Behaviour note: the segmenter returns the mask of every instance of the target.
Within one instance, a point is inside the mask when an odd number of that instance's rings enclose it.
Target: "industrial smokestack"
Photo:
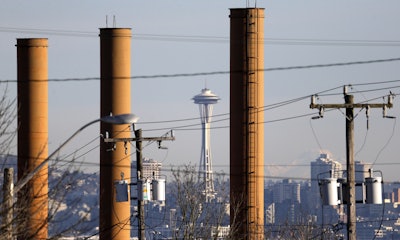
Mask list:
[[[17,43],[18,103],[18,179],[22,179],[48,157],[48,56],[47,52],[48,40],[41,38],[35,39],[17,39]],[[36,174],[20,192],[18,198],[18,204],[19,208],[22,212],[17,212],[18,220],[17,225],[18,239],[47,239],[48,235],[48,169],[47,165]]]
[[[247,9],[231,9],[230,20],[230,126],[230,188],[231,210],[231,226],[234,230],[234,239],[264,239],[264,147],[264,113],[263,109],[264,103],[264,54],[264,9],[253,8]]]
[[[122,202],[117,202],[114,183],[122,178],[130,181],[131,177],[130,144],[125,144],[122,142],[117,142],[115,147],[101,141],[100,150],[100,239],[106,240],[117,239],[125,240],[130,238],[130,201]],[[131,29],[123,28],[105,28],[100,30],[101,64],[101,111],[100,116],[123,114],[131,112],[130,97],[130,57]],[[107,132],[109,137],[114,138],[130,138],[129,125],[112,125],[101,122],[101,133],[105,135]]]

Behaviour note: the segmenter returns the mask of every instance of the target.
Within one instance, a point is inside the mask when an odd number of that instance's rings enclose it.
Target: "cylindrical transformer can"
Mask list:
[[[120,181],[115,181],[114,186],[115,184],[116,196],[116,202],[124,202],[129,201],[129,186],[127,182],[128,181],[122,180]]]
[[[338,186],[337,179],[335,178],[325,178],[327,179],[322,179],[320,182],[320,188],[322,197],[322,201],[323,205],[329,205],[334,206],[338,205]]]
[[[151,184],[150,180],[146,179],[139,179],[138,182],[138,199],[142,201],[150,201],[152,200],[151,195]]]
[[[153,179],[152,181],[152,185],[153,189],[152,190],[153,196],[153,200],[158,201],[165,201],[165,192],[166,180],[164,179]]]
[[[369,178],[365,178],[366,198],[366,203],[369,204],[382,204],[382,178],[380,177],[367,177]]]

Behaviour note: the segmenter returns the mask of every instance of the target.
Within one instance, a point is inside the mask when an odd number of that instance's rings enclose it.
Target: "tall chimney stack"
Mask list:
[[[231,225],[235,239],[264,239],[264,123],[264,71],[264,9],[254,8],[246,8],[244,9],[231,9],[230,16],[230,129],[230,188],[231,210]]]
[[[123,240],[130,239],[130,201],[122,202],[116,202],[116,193],[114,183],[122,179],[131,180],[131,175],[130,144],[125,144],[122,142],[115,143],[115,147],[106,143],[101,140],[100,149],[100,239],[105,240]],[[131,29],[125,28],[104,28],[100,30],[101,64],[101,111],[100,116],[123,114],[131,112],[130,95],[130,79]],[[129,125],[114,125],[101,123],[101,134],[107,134],[112,138],[130,138]]]
[[[37,38],[33,39],[17,39],[17,45],[18,103],[18,179],[22,179],[48,157],[48,56],[47,52],[48,46],[48,40],[43,38]],[[18,239],[47,239],[48,235],[48,169],[47,165],[38,172],[18,194],[18,203],[19,209],[23,212],[17,212],[18,219]]]

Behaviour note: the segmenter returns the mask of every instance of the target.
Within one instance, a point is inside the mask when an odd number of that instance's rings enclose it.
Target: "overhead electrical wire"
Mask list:
[[[147,129],[143,131],[153,131],[166,130],[171,129],[180,131],[185,130],[201,130],[200,123],[196,124],[192,124],[184,125],[169,127],[158,128],[152,129]],[[265,121],[259,124],[266,124],[296,119],[306,117],[310,117],[316,114],[315,112],[310,112],[312,113],[308,113],[302,114],[286,117],[270,120]],[[225,126],[213,126],[208,129],[218,129],[229,128],[228,124]],[[211,123],[221,121],[229,120],[229,118],[228,118],[216,121],[212,121]],[[331,109],[324,111],[327,112],[333,111],[336,109]],[[195,126],[200,126],[197,128],[188,128]]]
[[[171,128],[177,130],[201,130],[201,128],[191,129],[186,128],[193,126],[198,126],[201,124],[199,123],[196,124],[184,125],[172,127],[167,127],[160,129],[149,129],[149,131],[162,130],[170,130]],[[315,115],[315,113],[307,113],[309,114],[304,114],[283,118],[267,121],[262,123],[270,123],[279,121],[283,121],[303,117]],[[171,120],[161,121],[154,122],[158,124],[163,123],[170,123],[183,121],[194,120],[198,120],[198,117],[195,118],[190,118]],[[303,100],[309,97],[309,96],[301,97],[291,100],[281,102],[284,103],[282,106],[289,103],[292,103]],[[66,162],[73,163],[77,159],[82,157],[94,149],[99,148],[97,146],[90,148],[92,149],[83,154],[78,155],[78,158],[74,158],[72,161],[70,160]],[[319,93],[327,93],[327,92],[339,89],[341,87],[336,87],[330,89],[319,92]],[[79,154],[77,153],[85,147],[82,147],[74,151],[74,154]],[[229,120],[229,118],[225,118],[215,121],[216,122]],[[230,126],[220,126],[218,127],[211,127],[214,128],[227,128]],[[362,85],[375,85],[376,83],[368,83]],[[278,106],[281,104],[279,103],[269,105],[272,106]],[[219,114],[219,116],[225,116],[230,113],[225,113],[223,114]],[[262,111],[270,110],[265,106]],[[388,83],[398,82],[396,81],[385,81]],[[93,138],[90,142],[84,145],[85,146],[89,145],[93,140]],[[371,101],[371,99],[366,99],[365,102]],[[55,161],[65,162],[59,159]],[[84,163],[80,163],[83,165],[88,165]],[[375,99],[382,98],[383,97],[378,97]],[[147,124],[152,123],[151,121]],[[385,163],[388,164],[393,164],[391,163]],[[150,144],[150,142],[146,147]]]
[[[395,119],[394,117],[394,121],[391,134],[385,143],[382,147],[378,152],[373,163],[372,162],[371,168],[375,165],[379,158],[381,154],[387,146],[388,146],[392,139],[395,133],[395,129],[397,121],[396,117]]]
[[[310,116],[314,114],[315,113],[309,113],[311,114],[307,114],[291,117],[290,117],[283,119],[274,120],[265,122],[265,123],[278,121],[282,121],[290,119],[293,119],[306,116]],[[200,124],[193,124],[191,125],[187,125],[173,128],[173,129],[178,130],[182,130],[182,128],[185,130],[198,130],[202,129],[200,127],[195,129],[184,129],[185,128],[191,126],[197,126]],[[172,128],[167,128],[157,129],[151,129],[148,131],[163,130],[167,130]],[[215,127],[218,128],[227,128],[230,126],[224,126],[222,127]],[[85,155],[86,154],[83,154],[79,156],[81,157]],[[90,150],[92,150],[98,147],[95,147]],[[147,147],[149,144],[145,146]]]
[[[325,96],[342,95],[342,93],[338,93],[326,94],[328,92],[342,88],[344,86],[339,86],[313,94],[300,97],[271,104],[263,106],[259,112],[265,111],[291,104],[297,102],[310,98],[310,96],[314,95],[319,96]],[[167,120],[153,121],[145,122],[141,122],[138,124],[159,124],[172,123],[184,121],[198,120],[200,117],[194,117],[190,118],[179,119]],[[350,92],[353,93],[371,92],[375,91],[386,90],[400,87],[399,85],[394,87],[390,87],[360,91]],[[225,116],[229,115],[229,113],[223,113],[219,114],[212,115],[214,119],[218,117]],[[176,128],[184,128],[194,126],[199,126],[200,124],[184,125]],[[229,117],[224,119],[216,120],[212,121],[212,123],[218,122],[220,121],[229,120]],[[366,102],[382,98],[382,96],[378,97],[363,101]],[[314,115],[314,113],[309,113],[311,114],[300,115],[300,117]],[[166,128],[162,128],[158,129],[151,129],[151,131],[160,130],[166,130]],[[396,82],[400,82],[400,80],[396,80],[392,81],[386,81],[386,83]],[[270,121],[265,121],[264,123],[274,122],[280,120],[272,120]],[[375,83],[362,84],[365,85],[374,85]],[[150,131],[150,129],[146,129],[148,130],[143,131]],[[385,82],[380,82],[381,84]]]
[[[145,131],[151,131],[168,130],[172,129],[177,130],[201,130],[200,123],[185,125],[184,125],[172,127],[167,127],[155,129],[148,129]],[[315,113],[308,113],[306,114],[298,115],[289,117],[272,120],[263,122],[264,123],[270,123],[295,119],[305,117],[315,115]],[[211,127],[211,129],[227,128],[230,126],[219,126],[217,127]],[[166,123],[175,122],[180,121],[178,120],[174,121],[170,120],[167,120]],[[225,118],[217,121],[222,121],[229,120],[229,118]],[[91,148],[89,152],[98,147],[98,146]],[[86,155],[87,154],[82,154],[78,157],[82,157]],[[195,126],[200,126],[197,128],[188,128]],[[199,119],[197,118],[185,118],[188,119]],[[146,148],[147,146],[152,143],[146,144]],[[162,123],[162,121],[160,121],[156,123]],[[370,101],[372,100],[366,100],[366,102]],[[221,114],[221,116],[225,115],[227,114]],[[303,97],[301,98],[297,98],[300,99],[304,99]],[[75,154],[78,151],[74,151]],[[335,109],[331,109],[331,111],[333,110]]]
[[[310,167],[310,164],[264,164],[261,166],[266,167],[302,167],[306,168]],[[100,165],[105,166],[110,166],[112,165],[90,162],[78,162],[83,166],[92,166],[99,167]],[[381,163],[375,163],[375,166],[396,166],[400,165],[400,162],[385,162]],[[169,164],[168,167],[175,168],[184,167],[187,165],[183,164]],[[70,160],[58,159],[55,161],[62,163],[68,163],[75,164],[75,162],[71,162]],[[214,163],[213,167],[218,168],[226,168],[230,166],[228,165],[217,164],[215,165]],[[227,173],[214,171],[215,174],[227,175]],[[166,172],[170,172],[174,170],[172,169],[163,169],[162,171]],[[274,176],[265,176],[266,179],[271,178],[277,178]],[[129,166],[119,165],[118,164],[114,166],[124,167],[128,167]],[[387,181],[384,183],[393,183],[400,184],[400,182],[387,182]],[[293,176],[282,176],[282,178],[290,178]],[[131,156],[135,154],[135,152],[133,152],[129,155]],[[13,166],[16,164],[11,164],[11,163],[7,165]],[[311,180],[313,179],[307,178],[307,180]]]
[[[260,112],[269,110],[287,105],[301,101],[305,99],[309,99],[311,95],[322,96],[326,96],[341,95],[344,93],[337,93],[327,94],[327,92],[339,89],[344,86],[339,86],[313,94],[300,97],[271,104],[263,106],[259,111]],[[159,121],[141,122],[138,124],[156,124],[173,123],[183,121],[198,120],[200,117],[192,117],[194,118],[189,118],[169,120]],[[391,86],[393,87],[388,87],[376,89],[372,89],[360,91],[348,92],[353,94],[355,93],[372,92],[392,89],[395,88],[399,88],[400,86]],[[287,118],[289,119],[314,115],[316,113],[310,113]],[[378,99],[382,99],[382,97],[387,95],[377,97],[373,98],[360,102],[365,103]],[[219,114],[213,115],[213,118],[218,117],[230,115],[227,113]],[[182,128],[194,126],[199,126],[200,124],[195,124],[179,126],[178,128],[182,127]],[[281,120],[285,120],[286,118],[276,120],[266,121],[263,123],[268,123],[275,122]],[[213,123],[226,120],[229,120],[229,117],[224,119],[216,120],[211,122]],[[396,80],[394,81],[387,81],[390,82],[400,82],[400,80]],[[370,86],[376,83],[369,83]],[[156,130],[165,130],[164,128]]]
[[[307,181],[318,181],[318,179],[308,178],[310,177],[290,176],[281,176],[263,175],[265,176],[261,176],[265,179],[285,179],[289,178],[294,180]],[[308,167],[311,165],[307,164],[264,164],[263,167],[277,167],[275,166],[282,167]],[[176,171],[180,169],[180,171],[186,171],[181,169],[179,168],[187,166],[185,165],[187,164],[174,165],[170,164],[172,165],[167,165],[171,168],[168,169],[166,168],[161,171],[166,172],[172,172]],[[79,164],[83,165],[100,167],[101,166],[107,166],[106,164],[94,163],[86,163],[82,162]],[[232,176],[228,173],[224,172],[214,172],[216,175],[221,176]],[[374,164],[377,165],[400,165],[400,163],[394,162],[392,163],[386,163]],[[400,182],[392,181],[387,181],[384,183],[389,184],[400,184]],[[70,160],[66,160],[58,159],[57,162],[65,162],[73,164]],[[216,165],[214,167],[222,167],[226,168],[230,165]],[[118,165],[114,165],[112,166],[126,167],[130,167],[123,165],[117,164]],[[196,174],[200,173],[199,172],[198,170],[193,170],[195,171],[189,170]],[[132,178],[133,180],[137,177],[133,176]],[[134,152],[133,151],[130,155],[130,156],[134,154]]]
[[[284,231],[284,229],[288,229],[289,228],[292,230],[296,230],[297,227],[305,229],[306,227],[310,227],[310,223],[306,222],[303,223],[301,222],[297,223],[293,223],[291,224],[285,223],[275,224],[272,226],[266,223],[264,223],[265,232],[268,233]],[[321,232],[316,235],[311,237],[312,238],[306,238],[310,240],[313,239],[321,239],[322,236],[327,233],[332,233],[333,229],[333,228],[337,228],[336,231],[340,231],[344,229],[344,228],[339,227],[345,225],[345,223],[341,222],[339,222],[334,224],[332,223],[327,224],[326,223],[327,229],[323,229],[324,224],[319,224],[315,223],[311,226],[318,227],[313,229],[315,233],[316,228],[321,228]],[[382,220],[380,219],[363,220],[359,220],[356,222],[361,224],[364,223],[376,223],[391,222],[399,220],[396,218],[387,218]],[[148,216],[149,219],[156,220],[165,220],[165,216],[163,217],[152,216]],[[174,220],[181,225],[184,222],[178,218]],[[147,224],[146,224],[148,228],[153,228],[153,227]],[[273,229],[276,228],[276,230]]]
[[[367,109],[366,112],[367,124],[366,131],[364,137],[363,143],[361,145],[359,149],[355,152],[354,157],[357,158],[359,153],[363,150],[365,145],[367,141],[369,130],[369,114]],[[367,98],[364,96],[363,92],[360,92],[357,90],[356,89],[357,93],[360,93],[364,100],[368,102]],[[357,85],[351,85],[351,90],[353,90],[356,86]],[[361,108],[360,111],[364,109],[362,108]]]
[[[323,152],[323,149],[321,144],[317,136],[313,126],[312,124],[313,120],[311,117],[309,120],[310,127],[312,131],[314,138],[319,147],[320,152]]]
[[[296,45],[319,46],[367,47],[400,47],[400,40],[379,40],[351,39],[322,39],[300,38],[264,38],[263,44],[268,45]],[[214,36],[192,35],[164,34],[148,34],[134,33],[131,37],[135,40],[165,41],[168,42],[187,42],[210,43],[223,43],[225,44],[230,42],[230,38],[226,36]],[[31,28],[9,27],[0,26],[0,32],[8,33],[31,34],[44,34],[56,36],[87,37],[98,38],[98,32],[90,31],[71,30],[49,29]]]
[[[333,63],[321,64],[301,65],[285,67],[274,67],[256,70],[259,71],[265,72],[274,71],[299,70],[304,69],[323,68],[330,67],[334,67],[356,65],[370,64],[379,63],[384,63],[391,62],[400,61],[400,58],[388,58],[384,59],[367,60],[359,61],[339,62]],[[224,75],[232,73],[237,73],[230,71],[213,71],[209,72],[184,73],[168,74],[146,75],[126,77],[120,79],[146,79],[167,78],[190,77],[199,76]],[[98,81],[102,78],[98,77],[86,77],[84,78],[53,78],[37,80],[33,79],[29,81],[37,81],[58,82],[81,81]],[[19,80],[6,80],[2,79],[4,80],[0,80],[0,83],[17,83]]]

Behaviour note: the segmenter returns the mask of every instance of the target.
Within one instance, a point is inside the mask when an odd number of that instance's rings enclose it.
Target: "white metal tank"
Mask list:
[[[138,199],[142,201],[150,201],[152,200],[151,195],[151,184],[150,180],[146,179],[139,179],[138,182]]]
[[[320,188],[322,200],[322,204],[325,205],[330,205],[334,206],[338,205],[339,202],[338,197],[338,189],[339,185],[336,178],[326,178],[320,180]]]
[[[367,177],[369,178],[365,178],[366,199],[366,203],[369,204],[382,204],[382,177]]]
[[[153,179],[152,181],[152,185],[153,189],[152,190],[153,196],[153,200],[158,201],[165,201],[166,197],[165,191],[166,181],[165,179]]]

